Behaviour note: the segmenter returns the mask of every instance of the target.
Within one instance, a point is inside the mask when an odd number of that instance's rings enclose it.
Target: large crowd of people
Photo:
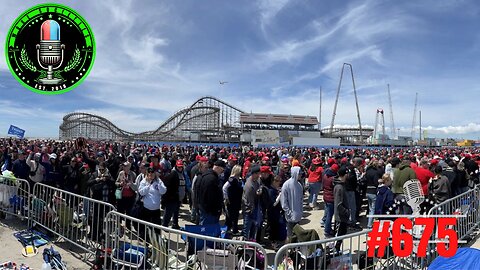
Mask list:
[[[290,240],[294,226],[302,220],[306,210],[324,209],[323,219],[313,221],[323,227],[325,237],[344,235],[347,231],[373,227],[373,218],[364,219],[363,214],[388,214],[395,200],[400,201],[405,198],[403,186],[407,180],[419,179],[425,197],[439,203],[464,192],[478,184],[480,157],[480,148],[364,148],[360,147],[316,148],[277,147],[259,148],[248,146],[234,147],[162,145],[89,141],[80,138],[74,141],[26,140],[8,138],[0,140],[0,166],[2,173],[9,170],[15,177],[28,180],[32,186],[36,183],[41,183],[114,205],[118,211],[157,224],[179,228],[179,218],[181,206],[190,208],[189,222],[203,225],[219,223],[222,215],[231,234],[241,236],[245,239],[271,244],[275,248]],[[406,203],[394,209],[400,214],[409,214],[413,211]],[[139,200],[142,206],[140,211],[133,211],[134,206]],[[243,226],[239,226],[239,217],[243,218]],[[428,205],[424,205],[422,212],[428,210]]]

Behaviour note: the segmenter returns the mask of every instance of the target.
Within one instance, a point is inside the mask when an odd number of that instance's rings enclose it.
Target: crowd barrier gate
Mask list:
[[[84,251],[86,255],[82,258],[85,260],[94,255],[96,251],[101,245],[105,237],[104,230],[104,220],[107,213],[116,209],[113,205],[76,194],[40,183],[35,183],[33,190],[33,195],[31,199],[31,206],[30,217],[34,225],[37,224]]]
[[[9,218],[9,216],[16,216],[23,220],[26,218],[30,226],[30,184],[27,180],[15,178],[11,178],[3,176],[0,176],[0,212],[4,213],[6,218]]]
[[[476,234],[480,224],[480,213],[479,209],[480,203],[480,186],[476,185],[474,189],[471,189],[465,192],[436,205],[430,209],[427,216],[434,216],[436,220],[435,224],[438,224],[438,218],[442,216],[457,216],[457,224],[453,227],[457,233],[458,241],[464,243],[473,239],[475,234]],[[438,252],[434,245],[429,246],[430,254],[428,262],[429,263],[439,256]],[[437,240],[438,233],[438,229],[436,225],[435,231],[432,235],[431,240]]]
[[[119,266],[123,266],[138,269],[160,269],[164,270],[211,269],[223,270],[232,269],[267,269],[266,250],[258,243],[225,239],[218,237],[216,232],[209,230],[216,225],[203,226],[199,225],[192,225],[195,229],[177,230],[143,221],[118,212],[112,211],[107,216],[105,220],[106,234],[105,246],[106,250],[104,269],[114,269]],[[245,265],[253,266],[255,268],[249,268]],[[199,233],[193,233],[196,229]]]
[[[98,248],[103,246],[117,248],[123,247],[127,244],[145,247],[148,251],[142,260],[145,270],[148,263],[161,264],[168,269],[193,269],[188,265],[196,265],[198,269],[205,269],[206,265],[215,269],[228,269],[241,263],[258,265],[263,262],[261,269],[268,269],[267,253],[263,247],[256,243],[216,238],[195,233],[171,229],[139,220],[116,212],[113,205],[82,196],[37,182],[33,187],[33,194],[30,194],[30,185],[27,180],[0,177],[0,212],[18,217],[39,225],[83,250],[90,256],[94,255]],[[433,247],[426,258],[417,258],[414,253],[410,258],[396,258],[390,248],[386,248],[384,258],[367,258],[364,254],[367,250],[366,243],[369,229],[343,236],[316,241],[283,245],[276,253],[274,263],[275,270],[289,257],[297,266],[303,264],[308,269],[321,269],[333,263],[350,262],[365,269],[376,269],[379,265],[393,269],[423,269],[439,255]],[[427,216],[458,215],[456,230],[459,240],[470,240],[480,225],[480,185],[459,195],[445,201],[430,209]],[[132,256],[127,253],[117,254],[111,253],[104,264],[125,263],[126,256]],[[315,256],[308,258],[308,250],[316,250]],[[186,243],[195,238],[193,247]],[[340,249],[335,249],[335,244],[341,241]],[[436,240],[436,231],[430,240]],[[204,250],[203,245],[210,247]],[[127,225],[127,220],[130,225],[130,230]]]

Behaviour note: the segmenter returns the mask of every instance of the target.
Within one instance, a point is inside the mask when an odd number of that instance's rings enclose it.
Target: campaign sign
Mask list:
[[[21,139],[23,139],[24,138],[25,130],[22,129],[18,127],[11,125],[8,131],[8,135],[12,135],[16,136]]]

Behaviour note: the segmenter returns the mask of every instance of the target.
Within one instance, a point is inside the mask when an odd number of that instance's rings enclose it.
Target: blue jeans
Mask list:
[[[369,214],[370,215],[374,215],[375,211],[376,194],[373,194],[367,193],[366,196],[368,200]],[[371,228],[373,225],[373,217],[369,217],[368,220],[368,228]]]
[[[334,214],[334,203],[332,202],[325,202],[325,233],[328,234],[333,235],[332,225],[332,221]]]
[[[317,201],[318,194],[320,190],[321,186],[321,182],[316,182],[314,183],[309,183],[309,195],[308,202],[314,205],[318,202]]]
[[[179,206],[179,202],[169,202],[165,204],[165,209],[164,213],[162,226],[167,227],[168,227],[170,222],[173,216],[172,226],[177,227],[178,227]]]
[[[246,240],[255,239],[256,237],[256,218],[253,214],[244,212],[243,215],[244,222],[243,227],[243,235],[245,239]]]
[[[356,225],[356,202],[355,191],[346,191],[348,205],[350,210],[350,224],[354,225],[355,223]]]
[[[200,210],[200,225],[211,225],[218,224],[219,222],[219,216],[213,215],[207,213],[202,210]]]

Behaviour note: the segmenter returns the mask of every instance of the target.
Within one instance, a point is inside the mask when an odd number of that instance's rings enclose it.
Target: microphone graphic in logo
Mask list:
[[[7,35],[5,46],[7,64],[14,78],[29,90],[41,94],[52,95],[68,92],[82,83],[92,69],[96,52],[94,35],[88,23],[78,12],[71,8],[60,4],[50,3],[45,3],[31,7],[20,15],[13,23]]]
[[[36,44],[37,54],[37,60],[39,64],[43,69],[47,69],[47,78],[39,79],[39,83],[49,85],[55,85],[61,83],[63,79],[55,78],[53,76],[53,70],[58,68],[62,65],[64,57],[64,53],[65,45],[60,44],[60,25],[54,20],[46,20],[41,26],[41,36],[40,45]]]

